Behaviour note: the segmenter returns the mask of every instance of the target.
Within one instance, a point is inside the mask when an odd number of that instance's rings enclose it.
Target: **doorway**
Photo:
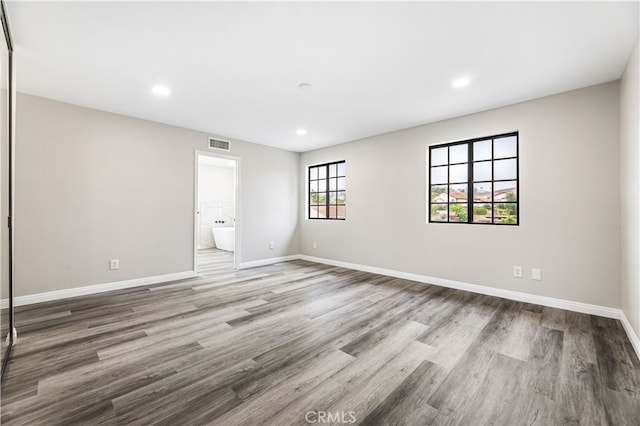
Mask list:
[[[239,224],[236,219],[238,214],[238,187],[239,159],[234,157],[196,150],[195,214],[194,251],[194,271],[201,275],[211,275],[237,269],[239,256]]]

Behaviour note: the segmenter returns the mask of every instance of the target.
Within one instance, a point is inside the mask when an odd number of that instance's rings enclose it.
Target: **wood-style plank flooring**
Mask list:
[[[112,292],[19,308],[16,317],[19,336],[2,390],[2,424],[13,425],[131,424],[300,425],[324,422],[371,425],[518,425],[585,424],[640,425],[640,364],[618,321],[302,261],[296,261],[247,270],[216,272],[195,279]]]
[[[198,249],[197,254],[197,268],[201,275],[207,275],[225,270],[234,269],[234,253],[232,252],[222,250],[215,248],[208,248],[206,249]]]

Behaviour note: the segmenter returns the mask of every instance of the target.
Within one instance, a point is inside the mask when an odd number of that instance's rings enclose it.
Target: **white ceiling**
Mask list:
[[[496,2],[409,2],[257,2],[7,2],[17,54],[19,91],[62,101],[295,151],[305,151],[613,80],[619,79],[638,36],[638,2]],[[164,99],[150,92],[154,84],[165,84],[172,92]],[[466,88],[454,89],[450,82],[464,75],[472,80]],[[297,89],[302,81],[313,84],[310,90]],[[309,130],[306,136],[295,135],[298,127]]]

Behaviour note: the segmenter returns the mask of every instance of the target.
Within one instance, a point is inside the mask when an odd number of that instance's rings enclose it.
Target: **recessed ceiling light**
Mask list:
[[[464,78],[459,78],[453,81],[451,84],[454,88],[459,88],[464,87],[468,85],[470,81],[469,78],[463,77]]]
[[[307,130],[302,128],[300,128],[296,130],[296,134],[300,136],[303,136],[307,134]]]
[[[152,87],[152,91],[156,94],[160,96],[167,96],[170,94],[170,90],[166,86],[156,85]]]
[[[309,83],[303,82],[304,83],[300,83],[298,86],[300,90],[308,90],[313,86]]]

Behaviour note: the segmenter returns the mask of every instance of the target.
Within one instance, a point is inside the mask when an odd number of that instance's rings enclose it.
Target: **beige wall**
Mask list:
[[[640,110],[639,106],[640,80],[639,62],[640,62],[639,41],[636,45],[622,78],[620,88],[620,172],[622,251],[621,261],[622,281],[622,309],[638,336],[640,336],[640,231],[639,225],[640,217],[639,203],[640,185]]]
[[[241,262],[297,253],[611,307],[620,307],[620,227],[619,84],[614,82],[455,119],[381,135],[301,155],[234,140],[231,155],[240,157],[242,247]],[[18,99],[17,204],[17,295],[22,295],[192,270],[194,149],[206,150],[207,134],[65,104],[22,94]],[[429,144],[511,131],[520,130],[521,226],[514,227],[426,224],[426,149]],[[305,220],[303,177],[306,165],[340,159],[347,159],[348,205],[346,222]],[[108,271],[108,259],[120,258],[120,271]],[[530,280],[530,269],[542,268],[543,281]],[[525,278],[512,278],[512,265],[523,266]],[[276,241],[276,250],[269,250],[268,241]],[[158,212],[150,220],[148,211]],[[625,310],[634,319],[632,309]]]
[[[395,132],[302,154],[300,172],[303,177],[307,165],[342,159],[347,161],[347,221],[311,221],[305,219],[305,205],[301,202],[301,249],[304,254],[406,272],[616,308],[620,307],[620,233],[619,204],[619,109],[618,83],[614,82],[432,124]],[[520,227],[508,227],[426,223],[426,177],[427,145],[436,143],[497,134],[515,130],[520,130]],[[513,265],[523,266],[525,276],[521,280],[512,276]],[[532,267],[542,268],[542,281],[530,280]],[[317,249],[311,248],[314,241],[319,245]]]
[[[16,266],[16,296],[181,272],[193,270],[195,149],[207,150],[207,134],[21,94],[17,99]],[[256,260],[298,253],[298,154],[240,141],[232,141],[231,155],[240,157],[241,213],[241,262]],[[120,270],[109,272],[108,261],[114,258],[120,259]],[[269,241],[275,241],[275,250],[269,250]]]

